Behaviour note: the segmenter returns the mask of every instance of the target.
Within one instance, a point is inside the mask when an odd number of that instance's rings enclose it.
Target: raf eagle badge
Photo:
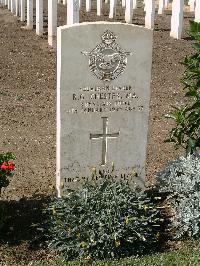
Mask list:
[[[89,67],[92,73],[99,79],[105,81],[110,81],[116,79],[119,75],[123,73],[126,67],[127,63],[127,56],[132,54],[130,53],[132,52],[126,52],[115,42],[117,37],[117,36],[112,33],[112,32],[108,30],[101,36],[102,42],[99,44],[90,52],[83,51],[82,54],[89,57]]]

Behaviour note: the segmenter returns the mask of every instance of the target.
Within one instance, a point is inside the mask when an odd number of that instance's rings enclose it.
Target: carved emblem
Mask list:
[[[130,53],[132,52],[127,52],[122,49],[116,42],[116,40],[117,36],[113,33],[108,30],[101,36],[102,42],[99,44],[90,52],[83,51],[82,54],[89,57],[89,67],[91,71],[98,79],[106,81],[110,81],[116,79],[119,75],[123,73],[126,67],[127,63],[127,56],[132,54]]]

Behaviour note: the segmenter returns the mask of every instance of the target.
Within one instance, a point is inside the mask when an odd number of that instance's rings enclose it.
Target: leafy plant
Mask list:
[[[187,154],[191,154],[196,153],[198,148],[200,148],[200,23],[190,21],[190,31],[188,32],[189,36],[196,42],[192,45],[196,52],[191,56],[187,56],[182,63],[186,68],[181,82],[184,86],[185,96],[187,100],[186,104],[179,107],[174,108],[174,111],[170,114],[165,117],[170,118],[175,121],[176,125],[170,132],[170,137],[165,141],[175,143],[175,148],[183,147],[186,151]]]
[[[189,155],[186,157],[182,157],[175,161],[169,163],[169,165],[161,172],[157,174],[157,179],[158,183],[157,186],[160,192],[169,193],[167,198],[171,204],[172,210],[174,217],[172,221],[172,228],[175,233],[174,238],[180,238],[189,236],[200,237],[200,155]]]
[[[13,153],[4,153],[0,154],[0,197],[1,195],[1,191],[2,187],[7,187],[9,184],[9,177],[13,175],[14,165],[14,163],[9,160],[15,160],[15,157]],[[1,229],[5,221],[5,212],[6,214],[5,206],[4,201],[3,203],[0,199],[0,229]]]
[[[46,235],[48,239],[49,246],[55,249],[63,254],[67,260],[79,258],[88,259],[95,259],[114,258],[149,252],[155,249],[158,242],[163,221],[160,210],[156,205],[156,198],[152,196],[152,198],[140,189],[134,185],[124,181],[119,181],[111,179],[103,179],[98,183],[92,183],[86,182],[81,189],[70,191],[67,197],[60,199],[54,199],[46,211],[47,219],[45,224],[46,228]]]
[[[9,152],[10,153],[4,153],[0,154],[0,194],[1,192],[1,188],[3,187],[7,187],[9,184],[9,180],[8,178],[13,175],[14,165],[14,163],[9,160],[15,160],[15,156],[14,154]]]

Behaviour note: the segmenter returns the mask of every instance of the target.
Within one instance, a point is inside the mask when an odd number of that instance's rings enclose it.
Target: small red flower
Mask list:
[[[7,161],[5,163],[4,161],[2,165],[1,166],[1,170],[10,171],[14,170],[15,168],[15,166],[13,162]]]

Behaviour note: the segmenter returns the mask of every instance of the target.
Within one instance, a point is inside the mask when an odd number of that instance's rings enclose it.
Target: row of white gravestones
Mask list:
[[[20,16],[20,21],[25,21],[27,15],[27,24],[26,28],[29,29],[33,29],[33,0],[8,0],[3,2],[3,4],[7,5],[9,10],[17,16]],[[52,46],[55,42],[57,31],[57,0],[48,0],[48,43]],[[36,34],[40,36],[44,35],[43,34],[43,0],[36,0]]]
[[[183,28],[184,12],[184,0],[173,0],[172,5],[172,10],[171,25],[171,29],[170,36],[175,38],[180,39],[182,35]],[[191,6],[190,7],[192,6],[192,12],[194,9],[195,13],[195,20],[196,22],[200,22],[200,0],[191,0],[187,3]],[[194,5],[196,7],[193,9]],[[191,7],[190,10],[191,12]]]
[[[188,3],[188,4],[190,7],[190,11],[193,12],[195,11],[195,3],[196,5],[195,1],[197,0],[189,0]]]
[[[140,26],[121,23],[97,22],[95,23],[83,23],[59,27],[57,37],[57,158],[57,188],[59,197],[68,193],[68,189],[80,186],[83,181],[88,179],[96,182],[103,176],[109,178],[116,178],[122,180],[133,180],[143,186],[145,182],[145,171],[148,125],[152,55],[152,45],[153,31]]]
[[[72,0],[70,1],[66,0],[62,2],[68,5],[68,9],[67,24],[79,23],[79,14],[78,14],[81,2],[81,0]],[[36,33],[41,36],[43,35],[43,0],[36,0]],[[137,0],[126,0],[124,6],[125,4],[125,21],[128,23],[132,23],[133,9],[137,8]],[[32,29],[33,27],[33,0],[27,0],[27,28]],[[154,5],[151,3],[147,9],[146,13],[145,26],[148,28],[152,28],[154,24],[151,22],[154,18],[155,9],[150,7]],[[17,2],[21,3],[21,20],[24,21],[25,19],[25,5],[23,4],[25,0],[10,0],[13,4],[13,8],[12,12],[15,12],[14,7],[14,3]],[[117,0],[110,0],[110,9],[109,18],[114,18],[116,7]],[[102,0],[97,0],[97,15],[102,15]],[[91,0],[86,0],[86,11],[91,11]],[[53,33],[49,31],[49,39],[53,39],[50,37],[55,35],[55,29]],[[54,17],[53,19],[49,18],[49,22],[52,23],[52,21],[56,22]],[[55,16],[56,7],[54,11],[50,12]],[[20,15],[18,11],[16,11],[16,15]],[[52,25],[50,25],[50,30],[52,27]],[[51,0],[54,2],[57,0]],[[50,7],[52,4],[50,1]],[[154,0],[149,1],[154,2]],[[55,8],[55,2],[54,5]],[[56,23],[54,27],[55,28]]]
[[[33,26],[33,0],[4,0],[4,2],[12,12],[21,17],[21,21],[25,21],[25,2],[27,2],[27,28],[32,30]],[[172,5],[171,29],[170,36],[178,39],[181,38],[183,29],[183,16],[184,0],[173,0]],[[53,45],[56,36],[57,22],[57,0],[48,0],[48,41],[50,45]],[[79,23],[79,11],[82,4],[83,0],[64,0],[62,4],[67,4],[67,24],[70,25],[75,23]],[[155,13],[155,0],[145,0],[145,27],[150,29],[154,29]],[[36,0],[36,34],[43,36],[43,0]],[[137,6],[137,0],[122,0],[121,3],[125,8],[125,22],[132,24],[133,11]],[[103,0],[97,0],[97,15],[101,16],[103,3],[109,4],[110,10],[109,17],[112,18],[115,16],[117,0],[111,0],[107,1]],[[190,0],[189,2],[190,6],[195,5],[195,21],[200,22],[200,0]],[[163,14],[164,10],[167,6],[169,1],[167,0],[158,0],[159,7],[158,8],[158,14]],[[91,11],[91,6],[92,0],[84,0],[86,4],[86,11]]]
[[[182,35],[183,27],[183,14],[184,0],[173,0],[172,6],[171,29],[170,36],[174,38],[180,39]],[[145,12],[146,10],[145,19],[145,27],[152,29],[154,28],[155,14],[155,0],[145,0]],[[79,8],[77,7],[78,3],[79,0],[72,0],[70,4],[70,10],[68,10],[68,15],[69,17],[67,23],[69,25],[80,22],[79,21]],[[131,24],[132,23],[133,11],[134,9],[137,5],[137,1],[130,0],[126,0],[125,3],[125,20],[126,22]],[[115,14],[116,10],[116,6],[117,0],[110,0],[110,9],[109,18],[113,18]],[[168,0],[159,0],[159,3],[158,14],[163,14],[165,8],[168,4]],[[97,12],[100,16],[101,12],[100,8],[102,8],[102,0],[101,3],[98,7],[98,8]],[[196,14],[199,14],[198,9],[198,4],[197,4],[196,5],[195,15]],[[91,8],[91,0],[89,3],[90,8],[88,10]],[[198,3],[200,0],[196,0],[197,3]],[[87,1],[86,3],[86,10],[87,8]],[[124,5],[123,1],[121,5]],[[196,15],[195,16],[195,21],[196,19]]]
[[[79,4],[80,6],[79,0],[67,0],[68,11],[67,12],[67,25],[70,25],[75,23],[79,23]],[[155,6],[154,1],[156,0],[149,0],[148,2],[147,9],[145,17],[145,27],[152,29],[154,28]],[[126,23],[128,23],[132,24],[133,11],[137,4],[136,0],[126,0],[125,9],[125,19]],[[114,17],[116,10],[116,6],[117,0],[110,0],[110,7],[109,18],[114,18]],[[97,0],[97,15],[101,16],[102,12],[102,0]],[[89,2],[86,1],[86,11],[89,11],[91,8],[91,1]],[[88,2],[88,7],[87,5]]]
[[[172,5],[171,29],[170,36],[174,38],[180,39],[182,35],[183,28],[183,24],[184,16],[183,17],[184,1],[182,0],[173,0]],[[155,5],[157,1],[153,0],[144,0],[146,14],[145,17],[145,27],[152,29],[154,28],[155,12]],[[125,21],[128,23],[132,23],[133,11],[137,6],[137,0],[122,0],[121,2],[123,7],[125,7]],[[189,0],[188,4],[190,5],[190,11],[194,10],[191,8],[195,7],[195,21],[200,21],[200,14],[199,10],[200,0]],[[158,14],[164,14],[164,12],[165,8],[167,8],[169,4],[169,0],[158,0]],[[110,0],[110,9],[109,18],[114,18],[115,12],[116,12],[116,8],[117,0]],[[97,11],[98,15],[101,15],[102,2],[102,0],[97,0]],[[87,9],[87,1],[86,3],[86,7],[87,11],[91,11],[91,0],[89,0],[89,4]],[[99,1],[101,4],[98,5]]]
[[[17,16],[21,15],[21,21],[25,21],[26,16],[25,11],[26,10],[25,3],[27,3],[27,29],[33,29],[33,0],[17,0],[8,0],[8,9],[9,7],[9,3],[11,8],[11,12],[15,13]],[[57,0],[48,0],[48,43],[53,46],[53,42],[56,36],[57,20]],[[68,8],[67,9],[67,24],[70,25],[79,22],[79,12],[80,6],[82,2],[81,0],[66,0],[62,4],[67,4]],[[36,0],[36,34],[42,37],[43,33],[43,0]],[[136,8],[137,2],[136,0],[125,0],[125,19],[127,23],[132,23],[133,9]],[[146,13],[145,26],[148,28],[152,28],[153,24],[150,22],[154,16],[154,11],[150,8]],[[109,18],[114,18],[117,0],[110,0],[110,9]],[[97,0],[97,15],[101,16],[102,12],[102,0]],[[86,0],[86,11],[91,11],[91,0]],[[109,3],[106,0],[105,3]],[[150,0],[150,2],[153,1],[155,0]],[[7,2],[4,3],[7,4]]]

